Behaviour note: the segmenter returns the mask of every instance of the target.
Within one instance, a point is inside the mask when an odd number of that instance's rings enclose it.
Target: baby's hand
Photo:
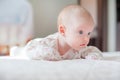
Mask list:
[[[100,59],[96,56],[94,55],[89,55],[84,57],[86,58],[84,59],[96,60]]]

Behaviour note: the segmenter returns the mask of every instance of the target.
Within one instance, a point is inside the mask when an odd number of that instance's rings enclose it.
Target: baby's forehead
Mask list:
[[[89,29],[93,28],[95,24],[94,23],[93,19],[92,19],[88,17],[82,17],[84,18],[80,17],[81,18],[77,17],[74,19],[68,20],[71,22],[68,23],[68,27],[76,28],[83,29]]]
[[[75,26],[82,25],[94,25],[94,22],[92,18],[88,16],[84,15],[84,16],[79,15],[81,16],[75,16],[73,15],[72,17],[67,20],[68,19],[66,19],[68,22],[68,24],[71,24]]]

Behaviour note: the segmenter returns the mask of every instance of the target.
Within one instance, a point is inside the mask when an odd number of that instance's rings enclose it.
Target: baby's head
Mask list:
[[[89,44],[90,35],[94,28],[94,22],[92,17],[89,12],[80,6],[78,5],[70,5],[66,7],[60,12],[60,13],[58,17],[58,30],[60,34],[67,44],[72,48],[76,50],[79,50],[84,47],[87,46],[88,42]]]

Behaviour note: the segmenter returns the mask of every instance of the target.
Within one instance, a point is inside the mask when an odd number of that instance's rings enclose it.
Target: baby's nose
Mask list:
[[[84,41],[88,42],[89,41],[89,37],[88,36],[84,36]]]

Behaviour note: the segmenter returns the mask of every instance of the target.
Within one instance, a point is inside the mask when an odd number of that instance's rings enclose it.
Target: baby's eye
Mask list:
[[[79,31],[79,34],[83,34],[83,31]]]
[[[91,32],[89,32],[88,35],[91,35]]]

